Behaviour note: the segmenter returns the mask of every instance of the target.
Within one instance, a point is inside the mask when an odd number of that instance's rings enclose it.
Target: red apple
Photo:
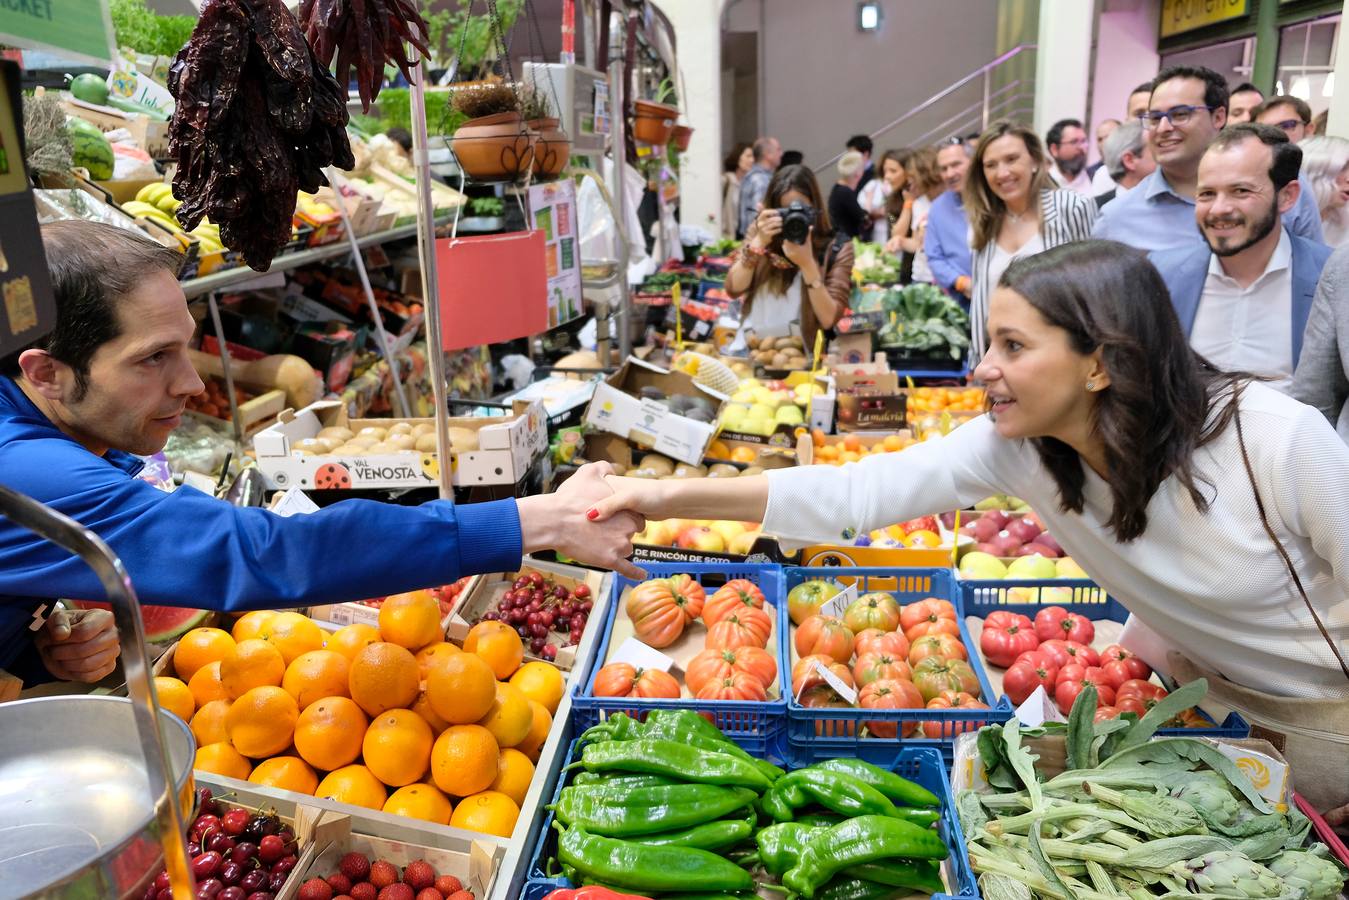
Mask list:
[[[998,556],[1000,555],[998,546],[990,542],[980,542],[976,544],[975,549],[979,552],[985,553],[994,556]]]
[[[1038,555],[1048,558],[1057,558],[1060,554],[1058,551],[1040,542],[1037,537],[1037,540],[1024,545],[1018,552],[1017,556],[1025,556]]]
[[[999,550],[994,554],[1001,557],[1011,557],[1017,555],[1024,542],[1005,531],[1001,531],[989,541]]]
[[[1005,528],[1006,532],[1024,543],[1028,543],[1036,539],[1042,531],[1034,522],[1024,518],[1010,521]]]
[[[971,524],[969,534],[978,542],[989,542],[993,541],[1000,529],[997,523],[987,518],[982,518]]]
[[[725,551],[725,541],[721,534],[707,526],[693,526],[680,533],[676,541],[676,546],[682,549],[704,552],[720,553]]]
[[[1046,531],[1040,534],[1034,541],[1054,551],[1054,556],[1059,557],[1064,556],[1063,549],[1059,543],[1050,533]]]
[[[996,531],[1000,531],[1004,529],[1010,520],[1010,517],[1005,510],[995,510],[986,511],[981,518],[981,521],[992,521],[996,526]]]

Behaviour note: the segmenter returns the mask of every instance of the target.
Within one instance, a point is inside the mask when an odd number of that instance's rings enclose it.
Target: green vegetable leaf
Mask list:
[[[1130,721],[1121,717],[1094,723],[1092,740],[1089,750],[1088,767],[1093,768],[1099,766],[1102,759],[1108,756],[1106,744],[1113,738],[1118,740],[1118,734],[1131,726]]]
[[[1070,768],[1082,769],[1091,767],[1090,754],[1094,719],[1098,704],[1098,693],[1094,685],[1088,684],[1079,694],[1075,700],[1069,715],[1066,743],[1067,760]]]
[[[976,792],[971,789],[964,789],[955,798],[956,811],[963,830],[968,835],[974,834],[987,823],[988,817]]]
[[[1032,900],[1033,894],[1029,887],[1022,882],[1011,876],[989,872],[979,876],[978,883],[981,896],[987,900]]]
[[[1043,806],[1040,784],[1036,776],[1034,765],[1037,757],[1021,745],[1020,738],[1019,721],[1013,716],[1003,727],[1003,738],[1008,762],[1026,789],[1031,799],[1031,811],[1039,811]]]
[[[1196,705],[1207,694],[1207,682],[1204,677],[1180,686],[1153,706],[1123,737],[1114,751],[1116,752],[1147,742],[1163,724],[1183,711]]]
[[[1032,857],[1042,875],[1052,884],[1059,889],[1067,900],[1077,900],[1077,895],[1060,877],[1043,850],[1039,834],[1039,826],[1031,829],[1029,833],[1029,843]]]
[[[1185,759],[1204,763],[1224,776],[1228,781],[1258,812],[1269,813],[1274,810],[1255,788],[1249,778],[1229,759],[1210,744],[1193,738],[1179,737],[1157,739],[1117,753],[1102,763],[1102,767],[1126,766],[1144,762],[1171,763],[1179,759]]]

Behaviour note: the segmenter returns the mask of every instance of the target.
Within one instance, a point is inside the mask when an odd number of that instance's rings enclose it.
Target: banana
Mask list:
[[[166,193],[153,203],[159,209],[169,215],[174,215],[179,206],[183,203],[170,193]]]

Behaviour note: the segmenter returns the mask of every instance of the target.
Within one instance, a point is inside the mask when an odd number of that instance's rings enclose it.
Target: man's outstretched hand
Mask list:
[[[551,548],[563,555],[584,563],[613,570],[638,581],[646,574],[628,560],[633,551],[632,536],[645,528],[645,518],[632,512],[622,512],[596,521],[587,515],[596,504],[614,493],[606,478],[614,472],[609,464],[601,462],[583,466],[551,494],[517,499],[521,524],[524,553]]]

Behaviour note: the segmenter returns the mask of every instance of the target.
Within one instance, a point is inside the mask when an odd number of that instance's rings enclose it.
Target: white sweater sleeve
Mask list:
[[[768,471],[769,495],[763,528],[791,549],[816,543],[836,543],[864,533],[922,515],[961,508],[1004,489],[994,473],[997,456],[1017,453],[1012,443],[999,437],[987,417],[976,418],[942,439],[922,442],[901,451],[870,456],[859,462],[836,467],[817,465]]]
[[[1330,424],[1314,407],[1305,406],[1285,434],[1277,458],[1266,461],[1251,460],[1267,512],[1276,514],[1292,534],[1309,539],[1315,553],[1329,564],[1343,596],[1349,597],[1349,542],[1344,538],[1349,532],[1349,450]],[[1251,444],[1248,425],[1247,438],[1248,448]],[[1305,583],[1307,574],[1299,572]]]

